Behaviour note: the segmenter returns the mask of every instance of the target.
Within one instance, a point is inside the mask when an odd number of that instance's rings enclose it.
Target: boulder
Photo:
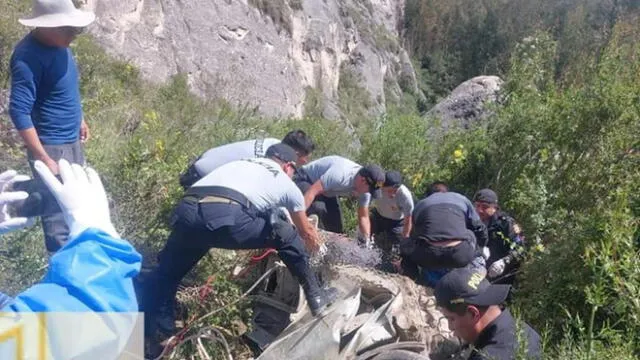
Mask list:
[[[448,97],[441,101],[424,116],[438,118],[441,122],[441,128],[445,131],[452,128],[468,128],[473,123],[484,119],[491,115],[489,104],[496,103],[499,99],[499,93],[504,83],[498,76],[478,76],[464,82],[454,89]]]

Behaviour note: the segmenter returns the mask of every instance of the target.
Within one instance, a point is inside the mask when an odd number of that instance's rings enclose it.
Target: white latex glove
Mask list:
[[[98,174],[91,168],[84,169],[78,164],[70,164],[65,160],[59,160],[59,172],[62,179],[62,183],[57,179],[46,165],[40,161],[36,161],[34,166],[48,187],[59,203],[70,231],[69,238],[74,238],[89,228],[95,228],[103,231],[114,237],[120,238],[111,222],[107,197],[103,186]]]
[[[323,257],[327,254],[328,250],[327,246],[323,243],[320,246],[318,251],[317,256],[322,257]]]
[[[488,260],[490,256],[490,252],[489,248],[485,246],[485,247],[482,248],[482,255],[485,260]]]
[[[16,170],[8,170],[0,174],[0,234],[4,234],[13,231],[30,226],[34,223],[35,219],[31,218],[18,217],[14,218],[9,215],[9,206],[10,204],[24,200],[28,197],[28,193],[23,191],[7,191],[14,182],[25,181],[31,179],[25,175],[17,175]]]
[[[490,278],[494,278],[498,276],[502,275],[505,269],[505,259],[501,259],[491,264],[488,270],[488,277]]]

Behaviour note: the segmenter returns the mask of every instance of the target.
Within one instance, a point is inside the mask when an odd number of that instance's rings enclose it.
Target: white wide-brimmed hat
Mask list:
[[[31,16],[19,19],[19,23],[26,26],[33,27],[61,27],[65,26],[78,27],[85,27],[92,23],[95,19],[95,14],[92,12],[80,10],[76,8],[71,0],[33,0],[33,7]]]

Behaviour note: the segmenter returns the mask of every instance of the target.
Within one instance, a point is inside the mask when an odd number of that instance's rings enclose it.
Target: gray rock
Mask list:
[[[484,119],[491,114],[486,105],[497,101],[503,82],[498,76],[479,76],[464,82],[454,89],[450,95],[435,106],[424,116],[440,118],[442,130],[445,130],[456,127],[468,128],[474,122]]]
[[[301,7],[291,8],[289,0],[272,0],[266,10],[257,9],[248,0],[86,0],[86,6],[97,13],[97,22],[88,29],[100,43],[113,55],[137,65],[145,78],[160,83],[177,73],[187,74],[192,90],[202,96],[222,98],[236,104],[257,107],[260,112],[272,116],[303,116],[306,87],[318,89],[323,94],[325,116],[334,118],[342,116],[336,109],[341,64],[346,61],[356,64],[363,80],[362,87],[371,94],[373,112],[384,112],[384,96],[385,76],[397,84],[397,74],[387,76],[387,70],[402,62],[403,78],[416,78],[412,68],[408,68],[404,57],[406,53],[397,45],[398,31],[403,21],[404,0],[301,0]]]

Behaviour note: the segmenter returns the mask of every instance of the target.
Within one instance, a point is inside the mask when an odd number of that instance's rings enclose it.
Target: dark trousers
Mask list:
[[[458,245],[451,247],[447,247],[435,246],[421,239],[413,237],[402,241],[400,248],[402,257],[402,264],[403,272],[414,279],[418,273],[418,266],[428,270],[448,269],[465,267],[473,261],[476,255],[476,246],[475,241],[464,240]]]
[[[41,218],[45,240],[45,244],[47,251],[54,252],[60,249],[68,240],[69,230],[67,226],[62,213],[59,213],[51,215],[43,216]],[[71,163],[76,163],[85,166],[85,159],[83,150],[80,140],[73,143],[58,145],[47,145],[43,144],[44,149],[50,158],[57,162],[62,159],[68,160]],[[40,177],[34,167],[35,159],[32,153],[28,151],[27,155],[35,179]]]
[[[337,233],[344,233],[341,209],[338,197],[329,197],[322,195],[318,195],[307,210],[307,215],[317,214],[320,222],[319,227],[325,230]],[[310,188],[312,184],[304,174],[297,174],[294,180],[296,184],[303,194]]]
[[[308,266],[308,257],[302,240],[292,226],[289,232],[280,231],[278,235],[274,235],[269,216],[237,204],[211,203],[200,204],[195,200],[184,199],[179,203],[174,215],[175,222],[167,243],[158,256],[159,264],[145,283],[144,305],[146,329],[146,334],[153,335],[158,327],[164,332],[172,333],[174,320],[173,301],[179,284],[183,278],[211,248],[242,249],[276,248],[279,256],[304,288],[319,291],[316,279]]]
[[[384,217],[378,213],[376,209],[373,209],[370,214],[371,230],[372,235],[374,235],[374,240],[377,246],[381,248],[384,251],[390,251],[394,245],[400,244],[404,227],[404,219],[396,220]]]

